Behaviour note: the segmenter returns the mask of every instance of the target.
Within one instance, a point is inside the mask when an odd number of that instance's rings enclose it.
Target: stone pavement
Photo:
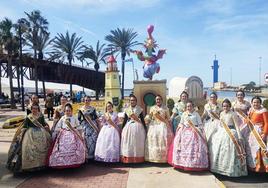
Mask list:
[[[51,187],[55,188],[60,187],[68,187],[91,188],[124,188],[127,186],[127,182],[129,171],[129,167],[124,167],[120,164],[109,164],[97,163],[93,162],[93,163],[83,165],[79,168],[73,169],[49,169],[35,173],[32,177],[24,182],[17,187],[20,188],[47,188]]]
[[[164,187],[171,188],[176,188],[180,187],[185,188],[185,187],[212,188],[221,187],[222,184],[216,179],[214,175],[209,172],[186,172],[174,169],[167,164],[160,164],[146,163],[139,167],[133,166],[130,170],[128,179],[127,188],[166,188]]]

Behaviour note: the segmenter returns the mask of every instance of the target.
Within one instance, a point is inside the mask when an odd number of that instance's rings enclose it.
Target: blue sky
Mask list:
[[[139,42],[143,42],[147,36],[146,28],[149,24],[153,24],[155,28],[153,35],[160,47],[167,49],[167,54],[159,61],[161,68],[160,73],[155,75],[155,79],[165,79],[169,80],[176,76],[183,77],[188,77],[194,75],[199,76],[203,81],[205,86],[212,86],[212,71],[211,67],[215,53],[220,64],[219,75],[219,81],[224,81],[230,84],[232,71],[232,84],[237,85],[254,81],[259,84],[259,57],[262,57],[261,62],[262,74],[261,72],[262,84],[264,83],[264,73],[268,72],[268,0],[204,0],[200,1],[188,0],[177,1],[169,0],[75,0],[1,0],[0,13],[0,19],[8,17],[15,21],[21,17],[25,17],[24,11],[29,12],[35,9],[41,10],[42,14],[49,22],[49,30],[54,37],[56,33],[75,32],[81,36],[86,43],[95,46],[98,39],[103,43],[107,43],[103,38],[110,33],[110,29],[123,28],[132,28],[140,35],[136,38]],[[142,77],[142,67],[143,63],[139,61],[133,55],[135,62],[135,66],[138,70],[140,79]],[[133,78],[132,74],[126,74],[126,88],[132,88],[132,82]],[[126,72],[132,72],[132,68],[131,64],[126,64]],[[135,49],[142,49],[140,46]]]

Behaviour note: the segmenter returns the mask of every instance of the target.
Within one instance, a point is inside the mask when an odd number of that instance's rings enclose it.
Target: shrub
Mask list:
[[[172,98],[169,98],[167,101],[167,106],[169,109],[170,116],[172,114],[172,110],[174,107],[175,102],[174,101]]]
[[[121,99],[119,102],[119,104],[116,109],[117,112],[121,112],[121,109],[122,111],[124,101]]]
[[[268,99],[265,99],[263,102],[263,106],[267,109],[268,109]]]

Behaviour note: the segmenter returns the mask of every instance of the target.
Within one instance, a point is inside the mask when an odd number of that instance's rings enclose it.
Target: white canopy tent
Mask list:
[[[195,76],[192,76],[188,78],[179,77],[175,77],[170,80],[169,85],[169,89],[168,96],[172,98],[178,98],[180,94],[184,91],[185,91],[189,94],[189,98],[194,99],[199,98],[203,98],[203,83],[201,79],[199,77]]]

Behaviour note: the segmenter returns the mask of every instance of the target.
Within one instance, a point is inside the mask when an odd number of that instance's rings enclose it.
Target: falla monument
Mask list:
[[[145,54],[141,51],[138,50],[134,51],[134,52],[139,60],[144,62],[143,71],[143,77],[149,80],[140,80],[142,81],[135,80],[133,81],[134,87],[133,93],[137,97],[138,101],[138,105],[140,105],[144,110],[145,114],[150,112],[149,111],[150,107],[154,105],[155,103],[155,99],[156,95],[161,95],[163,99],[163,104],[167,103],[166,102],[166,91],[167,87],[166,84],[167,80],[166,79],[162,80],[153,80],[154,73],[155,74],[160,72],[160,66],[158,62],[159,59],[162,59],[163,55],[166,53],[166,49],[159,49],[157,53],[156,54],[156,49],[158,46],[155,40],[152,35],[152,34],[154,30],[154,26],[150,24],[147,28],[148,37],[147,38],[143,45],[145,49]]]

